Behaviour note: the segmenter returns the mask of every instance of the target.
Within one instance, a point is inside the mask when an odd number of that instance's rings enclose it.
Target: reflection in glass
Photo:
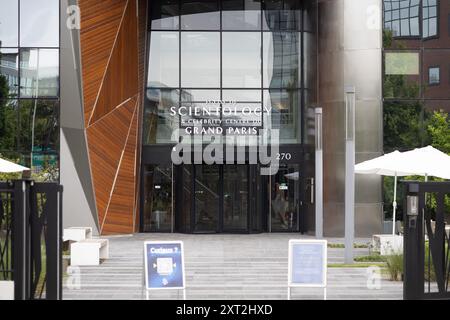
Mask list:
[[[20,93],[21,97],[55,97],[59,95],[59,50],[55,49],[22,49],[20,55],[20,77],[21,75]]]
[[[207,90],[200,90],[182,89],[181,100],[183,102],[199,102],[214,101],[218,101],[220,98],[220,90],[213,90],[215,89]]]
[[[218,227],[219,199],[219,166],[215,165],[210,165],[206,166],[200,165],[195,165],[195,219],[194,232],[216,232]]]
[[[420,83],[419,52],[386,52],[384,56],[384,62],[385,66],[384,70],[383,93],[385,98],[417,98],[420,94]]]
[[[191,231],[191,210],[193,203],[193,187],[192,187],[194,171],[194,165],[182,165],[182,192],[181,215],[181,225],[184,231]]]
[[[422,18],[423,20],[422,24],[423,26],[423,37],[425,38],[432,37],[437,35],[438,14],[438,5],[437,0],[423,0]]]
[[[33,154],[46,153],[57,153],[59,142],[59,103],[55,100],[26,99],[28,100],[20,100],[19,116],[20,136],[19,140],[20,142],[19,149],[29,151],[33,150]],[[31,140],[34,135],[34,141]]]
[[[260,30],[261,22],[261,4],[259,1],[249,0],[222,0],[222,30]]]
[[[186,87],[215,88],[220,87],[220,32],[183,32],[181,35],[181,49],[182,53],[181,62],[181,86]]]
[[[172,225],[172,166],[170,165],[163,166],[147,165],[144,170],[144,199],[143,218],[144,222],[143,227],[143,232],[170,232]]]
[[[249,190],[248,171],[248,167],[243,165],[225,165],[223,170],[224,178],[223,201],[224,205],[223,212],[223,226],[224,230],[231,230],[235,231],[248,229],[248,212]]]
[[[250,128],[262,126],[262,120],[261,103],[234,103],[230,104],[226,103],[223,106],[223,127],[246,127]],[[235,132],[237,136],[248,134],[256,135],[258,132],[253,132],[249,128],[249,131],[243,132]],[[232,131],[227,133],[233,133]]]
[[[156,29],[171,30],[177,30],[179,27],[179,0],[151,0],[151,25],[152,30]]]
[[[296,0],[265,0],[264,4],[263,15],[263,30],[301,30],[301,18],[300,1]]]
[[[232,32],[224,32],[222,35],[223,83],[223,87],[234,88],[261,88],[261,37],[260,33],[248,32],[242,32],[238,33]]]
[[[419,10],[420,0],[384,0],[384,27],[392,31],[393,35],[399,37],[418,36],[420,35],[419,24]]]
[[[271,230],[277,232],[284,231],[288,231],[290,232],[299,230],[300,190],[300,170],[299,165],[283,165],[282,163],[277,174],[271,177]]]
[[[220,29],[220,14],[218,2],[217,0],[182,0],[181,17],[181,28],[184,30],[216,30]]]
[[[264,33],[263,44],[263,62],[264,60],[263,70],[264,88],[296,88],[300,87],[300,75],[301,65],[300,61],[301,57],[301,38],[299,33],[293,32],[274,32],[270,33]]]
[[[148,87],[179,87],[179,36],[178,32],[164,32],[153,31],[150,35],[150,45],[148,83]]]
[[[59,47],[59,0],[42,0],[38,1],[34,0],[20,0],[20,45],[26,47]]]
[[[261,94],[261,90],[223,90],[223,99],[221,99],[225,101],[246,102],[261,102],[262,97]]]
[[[6,151],[17,151],[19,129],[17,120],[18,120],[18,100],[0,100],[0,152],[3,156]]]
[[[170,113],[170,109],[174,107],[178,108],[179,98],[178,89],[148,89],[145,101],[144,114],[143,137],[143,144],[169,143],[173,142],[171,138],[173,131],[179,127],[179,120],[178,116],[174,116]]]
[[[270,90],[264,90],[264,110],[271,109],[271,114],[267,116],[270,118],[264,117],[264,123],[265,127],[280,130],[280,143],[292,144],[301,142],[301,118],[300,120],[301,105],[300,100],[301,96],[299,90],[277,90],[274,89]]]
[[[17,97],[18,93],[18,84],[19,80],[18,67],[18,49],[0,49],[0,100],[9,97]]]
[[[207,103],[201,102],[192,102],[190,103],[182,103],[180,109],[181,114],[180,119],[180,124],[182,127],[193,126],[197,126],[212,127],[220,125],[220,104],[211,102]]]
[[[18,0],[0,0],[0,47],[18,47]]]

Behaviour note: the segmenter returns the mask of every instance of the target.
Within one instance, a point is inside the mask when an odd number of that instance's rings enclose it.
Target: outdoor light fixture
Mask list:
[[[355,94],[355,86],[346,86],[345,89],[345,263],[353,263],[353,257],[354,227],[355,217],[354,209],[355,199],[355,181],[354,177],[355,157],[355,105],[356,101]]]
[[[323,128],[322,124],[323,118],[322,108],[316,108],[315,111],[315,177],[315,193],[316,197],[315,202],[315,220],[316,238],[323,238],[323,137]]]

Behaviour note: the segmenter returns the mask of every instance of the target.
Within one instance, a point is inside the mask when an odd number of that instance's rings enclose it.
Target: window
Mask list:
[[[448,25],[447,23],[448,29],[448,34],[450,38],[450,13],[448,16]]]
[[[178,32],[153,31],[150,35],[150,49],[149,62],[148,85],[150,87],[179,87],[179,36]]]
[[[440,68],[438,67],[430,67],[429,70],[429,85],[439,85],[440,81]]]
[[[252,0],[224,0],[222,3],[222,25],[223,30],[259,30],[261,25],[261,18],[260,3]]]
[[[302,106],[306,92],[302,85],[302,50],[307,47],[302,44],[302,1],[292,0],[154,0],[149,11],[150,25],[148,79],[144,116],[143,141],[144,145],[173,143],[171,134],[178,128],[184,129],[196,123],[206,123],[210,127],[221,126],[225,136],[234,134],[230,128],[239,127],[280,129],[281,143],[301,143]],[[192,108],[206,111],[200,114],[191,114]]]
[[[184,30],[216,30],[220,29],[220,16],[219,5],[217,0],[182,0],[181,13],[182,13],[181,20],[181,28]]]
[[[59,47],[59,0],[42,0],[38,1],[34,0],[20,0],[20,45],[26,47]]]
[[[420,0],[384,0],[384,28],[392,31],[394,37],[403,37],[420,36],[419,23],[419,10]]]
[[[232,33],[224,32],[222,48],[223,52],[223,87],[234,88],[240,87],[245,88],[261,88],[261,34],[252,32],[246,32]]]
[[[5,157],[20,164],[31,168],[33,173],[38,173],[46,169],[51,169],[50,180],[57,180],[59,172],[59,34],[59,0],[0,0],[0,153]]]
[[[0,0],[0,47],[18,47],[18,0]]]
[[[220,32],[181,32],[181,87],[212,88],[220,87]]]
[[[159,30],[157,29],[166,30],[177,30],[179,27],[179,2],[176,0],[152,0],[151,14],[151,26],[152,30]]]
[[[422,11],[423,19],[422,23],[423,25],[423,38],[427,38],[437,36],[438,32],[438,17],[437,10],[438,12],[437,0],[423,0],[423,7]]]
[[[53,49],[22,49],[20,56],[20,81],[21,85],[20,92],[21,97],[57,97],[59,94],[59,50]]]

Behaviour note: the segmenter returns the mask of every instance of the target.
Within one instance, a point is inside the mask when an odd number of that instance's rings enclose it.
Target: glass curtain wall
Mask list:
[[[0,156],[31,168],[33,174],[46,180],[57,180],[59,176],[59,0],[0,0]]]
[[[144,145],[175,143],[171,137],[173,131],[188,122],[183,117],[170,112],[181,107],[192,106],[205,106],[208,101],[224,101],[230,99],[237,106],[234,118],[241,119],[245,116],[241,110],[263,110],[267,112],[254,113],[256,118],[251,121],[261,127],[279,129],[282,144],[302,144],[301,128],[302,114],[302,102],[305,95],[302,75],[303,41],[303,23],[301,1],[291,0],[220,0],[159,0],[151,2],[149,41],[149,69],[147,81],[147,96],[144,117]],[[233,123],[233,118],[220,122],[223,127]]]

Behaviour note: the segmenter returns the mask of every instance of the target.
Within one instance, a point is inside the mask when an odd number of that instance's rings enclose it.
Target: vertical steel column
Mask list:
[[[322,127],[323,119],[322,108],[315,108],[315,135],[316,139],[315,148],[315,200],[315,232],[316,238],[323,238],[323,150]]]
[[[345,143],[346,141],[345,150],[345,263],[349,264],[353,262],[353,249],[355,225],[355,214],[354,210],[355,202],[355,181],[354,177],[355,157],[355,87],[351,86],[347,86],[345,89],[345,116],[346,132]]]

